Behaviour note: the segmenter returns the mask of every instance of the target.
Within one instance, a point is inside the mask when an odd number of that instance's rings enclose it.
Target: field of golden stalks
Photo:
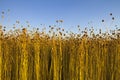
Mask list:
[[[83,36],[82,34],[66,33],[65,34],[64,29],[57,28],[55,33],[52,26],[51,28],[48,35],[44,32],[40,32],[36,30],[34,33],[29,34],[26,28],[24,28],[20,31],[18,30],[14,30],[12,34],[8,34],[4,32],[1,27],[0,34],[0,80],[119,80],[120,78],[120,38],[119,34],[114,34],[115,38],[106,34],[107,35],[100,35],[101,33],[98,35],[92,35],[92,37],[89,37],[87,32],[84,31]]]

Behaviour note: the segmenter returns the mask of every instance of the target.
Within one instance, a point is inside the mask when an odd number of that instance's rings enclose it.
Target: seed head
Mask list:
[[[101,21],[104,22],[104,20]]]
[[[4,12],[1,13],[4,14]]]
[[[3,27],[6,28],[6,26]]]
[[[51,28],[51,26],[48,27]]]
[[[64,21],[62,20],[58,20],[62,23]]]
[[[15,22],[18,24],[21,22],[17,21]]]
[[[79,28],[80,26],[81,25],[76,26]]]
[[[30,27],[30,25],[27,25],[27,27]]]
[[[62,28],[57,28],[60,30]]]
[[[39,28],[36,29],[39,30]]]
[[[25,27],[24,29],[23,27],[22,32],[26,34],[27,31]]]
[[[51,33],[51,31],[48,32]]]
[[[62,32],[59,32],[60,35],[62,35]]]
[[[58,23],[58,20],[56,20],[56,23]]]
[[[112,13],[110,13],[110,16],[112,16]]]
[[[112,20],[114,20],[114,17],[112,17]]]
[[[51,29],[54,29],[54,27],[51,27]]]

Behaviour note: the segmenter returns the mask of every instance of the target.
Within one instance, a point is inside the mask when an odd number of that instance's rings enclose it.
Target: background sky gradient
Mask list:
[[[3,21],[1,17],[0,20],[0,24],[6,25],[8,29],[10,29],[12,25],[17,21],[15,20],[19,20],[21,25],[26,26],[26,20],[27,22],[28,20],[32,27],[37,27],[42,28],[41,23],[42,25],[47,27],[50,25],[58,25],[56,22],[56,20],[62,19],[64,21],[61,25],[61,27],[65,28],[67,30],[72,30],[76,32],[77,26],[78,24],[83,30],[86,26],[87,27],[89,28],[93,26],[95,29],[99,29],[102,28],[102,30],[105,30],[105,26],[106,26],[110,29],[115,29],[114,25],[118,25],[119,29],[120,27],[120,0],[0,0],[0,12],[4,11],[5,13],[5,18]],[[113,13],[113,15],[115,18],[114,22],[112,24],[112,20],[110,15],[108,14]],[[102,19],[106,20],[105,21],[105,23],[102,23]],[[10,9],[10,12],[7,12],[8,9]]]

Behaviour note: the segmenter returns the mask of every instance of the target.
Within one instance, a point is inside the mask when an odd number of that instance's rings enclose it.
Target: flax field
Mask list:
[[[11,33],[5,33],[2,28],[2,26],[1,25],[0,34],[0,80],[119,80],[120,78],[120,35],[116,33],[112,35],[102,35],[101,31],[98,35],[92,34],[90,38],[85,30],[82,36],[82,34],[73,34],[75,33],[64,32],[64,29],[56,28],[56,32],[53,32],[55,28],[50,26],[50,30],[48,34],[44,32],[40,32],[36,30],[34,33],[28,33],[27,29],[25,27],[21,30],[15,30]]]
[[[62,28],[53,26],[49,26],[49,27],[48,31],[42,30],[44,31],[40,31],[38,27],[36,30],[29,31],[27,28],[16,29],[14,24],[13,30],[7,31],[5,26],[0,25],[0,80],[120,80],[120,30],[118,27],[117,29],[112,31],[112,32],[108,31],[104,32],[100,29],[98,34],[94,32],[93,28],[89,29],[89,31],[86,27],[85,30],[81,31],[80,26],[78,26],[78,32],[76,33],[70,31],[66,31]],[[60,20],[55,22],[59,23],[58,22],[62,23],[64,21]],[[19,21],[15,21],[17,22],[15,23],[19,25]],[[114,17],[112,17],[112,20],[114,20]],[[101,21],[104,22],[104,20]]]

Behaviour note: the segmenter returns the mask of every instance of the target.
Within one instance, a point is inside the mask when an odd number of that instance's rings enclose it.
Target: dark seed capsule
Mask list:
[[[62,35],[62,32],[59,32],[60,35]]]
[[[104,22],[104,20],[101,21]]]
[[[39,28],[36,29],[39,30]]]
[[[78,25],[78,29],[80,26],[81,25]]]
[[[6,26],[3,27],[6,28]]]
[[[110,13],[110,16],[112,16],[112,13]]]
[[[112,17],[112,20],[114,20],[114,17]]]
[[[54,29],[54,27],[51,27],[51,29]]]
[[[56,20],[56,23],[58,23],[58,20]]]
[[[1,13],[4,14],[4,12]]]
[[[51,26],[48,27],[51,28]]]
[[[64,29],[61,30],[64,31]]]

